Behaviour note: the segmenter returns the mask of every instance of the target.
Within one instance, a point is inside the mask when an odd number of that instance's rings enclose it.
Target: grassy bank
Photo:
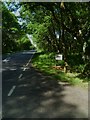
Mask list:
[[[80,73],[74,73],[76,72],[69,73],[71,72],[65,73],[64,73],[63,69],[59,70],[61,69],[57,69],[53,66],[56,66],[55,55],[54,53],[46,53],[48,54],[41,53],[43,54],[39,53],[36,53],[32,61],[34,67],[38,69],[46,74],[52,76],[56,81],[56,79],[63,82],[67,82],[71,84],[72,85],[77,85],[87,88],[88,86],[88,79],[82,79],[78,77]],[[63,66],[63,62],[62,60],[59,64],[59,65]]]

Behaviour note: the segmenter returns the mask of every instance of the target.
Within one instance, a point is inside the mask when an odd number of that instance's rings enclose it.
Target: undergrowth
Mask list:
[[[56,66],[57,62],[56,64],[55,57],[55,53],[40,54],[36,53],[34,56],[34,58],[32,60],[33,66],[46,74],[52,76],[53,78],[63,82],[67,82],[71,84],[72,85],[78,85],[86,87],[88,87],[88,80],[87,79],[83,79],[78,77],[80,73],[72,72],[73,73],[67,72],[69,73],[64,73],[63,70],[59,70],[52,67],[55,66]],[[63,61],[62,61],[58,63],[60,64],[59,65],[63,66]]]

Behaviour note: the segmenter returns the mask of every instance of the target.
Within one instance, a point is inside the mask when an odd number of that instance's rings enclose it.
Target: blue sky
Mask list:
[[[20,17],[20,11],[21,7],[17,9],[15,6],[15,3],[17,6],[19,2],[11,2],[11,3],[8,7],[6,0],[5,0],[5,2],[4,3],[7,8],[10,9],[9,7],[13,8],[14,10],[12,13],[16,16],[20,25],[22,25],[23,22],[25,22],[25,20],[22,20]],[[8,1],[10,0],[7,0]]]

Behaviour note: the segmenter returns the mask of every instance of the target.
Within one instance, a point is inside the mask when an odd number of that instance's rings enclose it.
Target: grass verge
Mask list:
[[[65,73],[61,70],[59,70],[52,67],[56,65],[55,56],[54,58],[55,54],[53,53],[42,54],[40,53],[38,54],[37,52],[34,56],[33,60],[32,58],[32,63],[34,67],[45,73],[46,75],[50,75],[51,76],[56,80],[56,79],[62,82],[67,82],[72,85],[75,85],[83,87],[88,88],[88,80],[86,79],[82,79],[78,77],[79,73],[69,73],[71,72]]]

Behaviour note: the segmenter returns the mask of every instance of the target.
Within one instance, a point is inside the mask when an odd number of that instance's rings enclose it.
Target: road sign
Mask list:
[[[55,59],[58,60],[62,60],[62,54],[59,54],[55,56]]]

